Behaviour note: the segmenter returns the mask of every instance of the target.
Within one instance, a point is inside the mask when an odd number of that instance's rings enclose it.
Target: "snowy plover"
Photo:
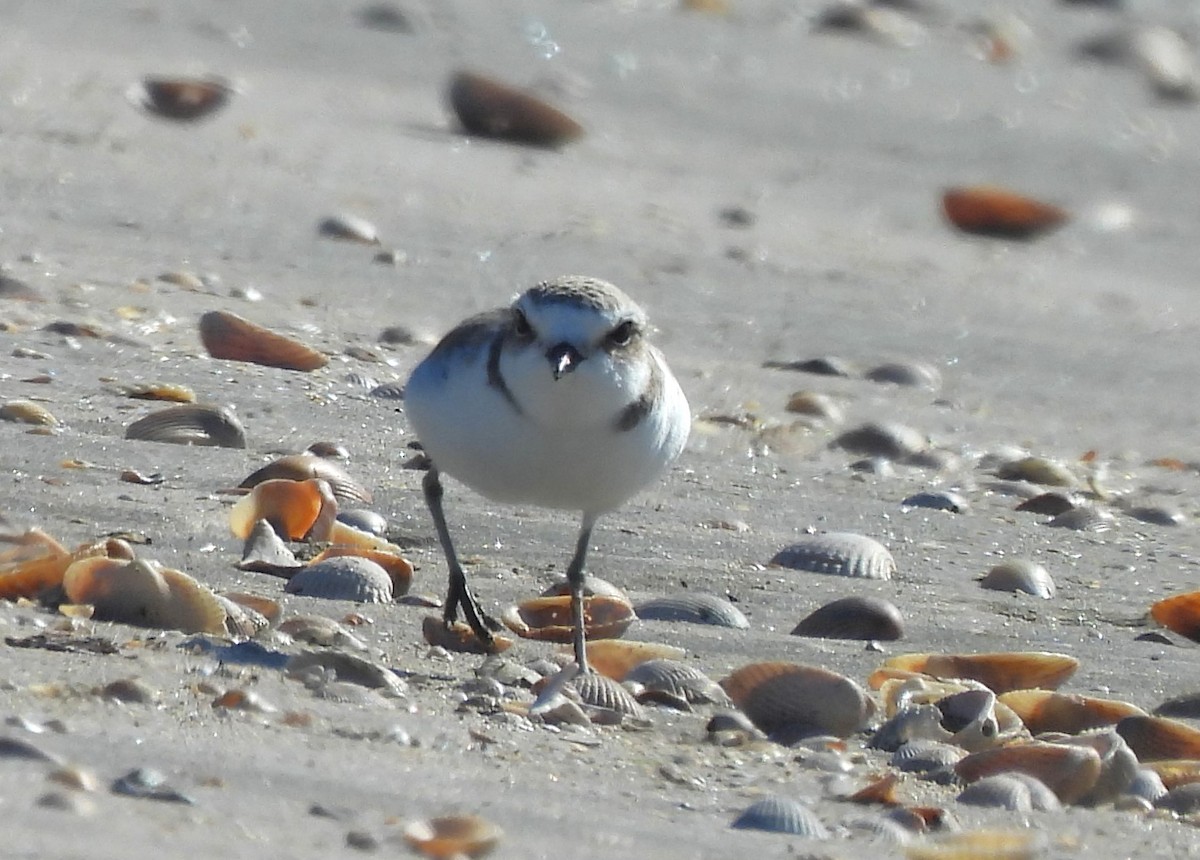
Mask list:
[[[423,481],[424,494],[449,567],[449,589],[443,615],[447,624],[455,620],[460,606],[470,627],[488,645],[497,624],[482,611],[466,584],[443,514],[441,470],[492,500],[581,511],[581,527],[567,573],[570,588],[576,664],[586,670],[583,594],[584,564],[593,527],[600,514],[613,510],[660,476],[686,445],[691,420],[687,400],[659,351],[649,343],[645,313],[614,285],[592,278],[569,275],[537,285],[519,296],[511,306],[471,317],[452,330],[412,372],[405,390],[405,410],[432,464]]]

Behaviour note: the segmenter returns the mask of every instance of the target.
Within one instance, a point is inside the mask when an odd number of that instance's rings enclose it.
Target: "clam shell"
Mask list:
[[[849,377],[858,375],[858,370],[852,363],[835,356],[823,356],[810,359],[787,361],[767,361],[762,365],[766,368],[802,372],[821,376],[844,377]]]
[[[58,420],[49,410],[37,403],[27,400],[11,400],[0,406],[0,420],[40,426],[55,426],[59,424]]]
[[[866,536],[850,533],[831,532],[807,537],[778,552],[770,561],[773,566],[830,574],[881,580],[890,580],[896,569],[895,562],[887,548],[878,542]]]
[[[1069,220],[1069,214],[1062,208],[992,185],[947,188],[942,197],[943,211],[948,221],[963,232],[997,238],[1031,239],[1055,229]]]
[[[440,616],[426,616],[422,623],[422,632],[424,640],[430,645],[458,653],[487,654],[502,653],[512,647],[514,640],[502,635],[494,634],[490,645],[483,642],[466,623],[459,621],[447,626]]]
[[[449,85],[448,98],[451,106],[465,131],[470,134],[544,147],[559,147],[582,136],[585,130],[575,120],[536,97],[479,74],[464,71],[454,74]]]
[[[903,622],[899,610],[889,601],[874,596],[851,596],[838,599],[824,605],[808,615],[791,631],[791,635],[837,639],[852,639],[886,641],[899,640],[903,635]]]
[[[924,434],[908,426],[890,422],[871,422],[859,426],[843,433],[834,440],[833,445],[860,456],[878,456],[899,461],[928,448],[928,441]]]
[[[301,540],[312,531],[323,513],[328,517],[327,509],[332,502],[336,516],[336,505],[327,484],[317,479],[298,481],[272,479],[258,484],[230,510],[230,526],[234,535],[243,539],[249,538],[257,522],[265,519],[281,537],[288,540]]]
[[[328,363],[328,358],[323,354],[293,339],[257,325],[235,314],[223,311],[209,311],[202,315],[199,322],[199,333],[204,347],[213,358],[245,362],[285,369],[307,372],[323,367]]]
[[[343,213],[324,218],[318,225],[318,231],[319,235],[329,238],[369,245],[381,244],[376,227],[366,219],[350,214]]]
[[[410,587],[414,570],[413,565],[405,558],[397,554],[385,551],[335,545],[324,550],[311,561],[313,565],[328,559],[343,557],[359,557],[375,563],[387,573],[391,581],[393,598],[407,594]]]
[[[952,513],[965,513],[969,511],[970,505],[962,495],[951,491],[934,491],[918,493],[908,496],[900,503],[905,508],[924,508],[945,511]]]
[[[503,832],[500,828],[483,818],[475,815],[453,815],[412,822],[405,826],[403,833],[405,841],[414,852],[436,860],[451,860],[459,857],[480,858],[490,853],[502,838]]]
[[[238,485],[241,489],[251,489],[264,481],[278,479],[301,481],[309,479],[320,479],[328,482],[333,493],[339,502],[370,504],[372,500],[372,492],[349,475],[340,465],[328,459],[306,453],[283,456],[256,470]]]
[[[342,682],[379,690],[388,695],[396,697],[403,696],[406,691],[406,684],[388,667],[376,662],[338,650],[321,649],[302,652],[293,656],[287,662],[283,670],[290,677],[301,679],[319,674],[321,683],[328,681],[330,675]]]
[[[136,399],[167,401],[186,404],[195,402],[196,396],[192,389],[184,385],[167,383],[152,383],[132,386],[125,391],[126,396]]]
[[[923,388],[934,392],[941,387],[942,381],[940,372],[933,365],[917,362],[897,362],[882,364],[871,369],[864,374],[864,378],[877,383],[887,383],[902,386]]]
[[[393,582],[387,571],[374,561],[354,555],[332,556],[315,562],[298,572],[288,580],[285,589],[288,593],[305,596],[370,603],[385,603],[393,600]]]
[[[1043,457],[1033,456],[1025,456],[1003,462],[996,469],[995,475],[1003,480],[1022,481],[1048,486],[1073,487],[1079,483],[1073,472],[1060,462]]]
[[[1200,759],[1200,731],[1186,724],[1170,718],[1150,716],[1129,716],[1119,721],[1116,726],[1117,733],[1125,740],[1141,763],[1173,759]]]
[[[1070,495],[1056,491],[1048,491],[1027,499],[1016,506],[1015,511],[1036,513],[1053,517],[1072,509],[1078,504],[1078,499]]]
[[[964,804],[1005,809],[1025,813],[1035,810],[1056,810],[1062,808],[1058,798],[1041,780],[1023,773],[1002,773],[978,780],[962,791],[957,797],[957,801]]]
[[[905,849],[906,860],[1034,860],[1042,854],[1047,841],[1044,833],[1028,830],[985,829],[981,830],[941,834],[924,842],[914,842]]]
[[[1144,523],[1156,525],[1172,527],[1181,525],[1188,521],[1188,515],[1178,508],[1168,505],[1137,505],[1125,509],[1125,513],[1134,519]]]
[[[891,766],[903,772],[922,773],[944,770],[951,767],[968,754],[960,747],[938,741],[926,739],[916,739],[901,744],[895,751],[889,761]]]
[[[1093,788],[1078,801],[1083,804],[1094,805],[1111,801],[1125,792],[1139,772],[1139,762],[1125,741],[1112,729],[1101,732],[1089,732],[1076,737],[1065,739],[1063,743],[1087,747],[1096,751],[1100,758],[1101,771]]]
[[[105,541],[82,545],[72,552],[68,552],[59,542],[39,529],[33,527],[14,539],[17,545],[0,553],[0,599],[15,600],[21,598],[34,599],[43,593],[61,587],[66,570],[74,563],[87,558],[103,557],[129,558],[133,556],[124,552],[128,547],[121,541]]]
[[[824,734],[846,737],[859,730],[874,713],[874,704],[860,687],[849,678],[819,667],[783,662],[764,662],[745,665],[719,683],[736,705],[767,735],[786,744],[810,736]]]
[[[1154,802],[1154,806],[1159,809],[1165,809],[1181,816],[1189,816],[1200,810],[1200,783],[1188,783],[1172,789]]]
[[[388,526],[386,518],[374,511],[359,508],[339,510],[337,520],[357,530],[379,537],[385,536]]]
[[[190,576],[146,560],[125,560],[105,558],[89,558],[74,562],[64,573],[63,588],[71,603],[94,605],[96,619],[149,627],[180,630],[189,633],[225,634],[226,612],[215,594]]]
[[[672,659],[653,659],[641,663],[632,669],[624,678],[625,683],[639,685],[647,690],[664,692],[693,704],[711,704],[730,705],[729,697],[717,683],[695,667]]]
[[[1200,98],[1200,72],[1197,68],[1193,48],[1183,36],[1168,27],[1160,26],[1147,26],[1139,29],[1132,38],[1131,51],[1159,97],[1168,100],[1186,102],[1193,102]]]
[[[1001,702],[1015,711],[1030,732],[1036,735],[1048,732],[1059,732],[1073,735],[1088,730],[1114,725],[1126,716],[1146,715],[1141,708],[1121,701],[1041,690],[1026,689],[1007,692],[999,697]]]
[[[973,752],[955,764],[955,772],[960,778],[969,783],[1001,773],[1014,771],[1027,774],[1040,780],[1055,793],[1063,804],[1074,803],[1091,791],[1101,773],[1101,758],[1093,748],[1032,741]]]
[[[192,78],[184,77],[146,77],[140,82],[132,86],[128,93],[130,100],[152,115],[166,119],[184,122],[197,120],[212,115],[227,104],[236,91],[225,79],[217,77]]]
[[[770,832],[784,833],[810,839],[822,840],[830,838],[830,833],[813,811],[796,800],[776,795],[771,795],[761,799],[742,811],[730,825],[734,829],[760,830]]]
[[[714,595],[689,592],[655,598],[637,604],[635,610],[637,617],[646,620],[673,621],[712,625],[737,629],[748,629],[750,625],[743,613],[729,601]]]
[[[1200,760],[1192,759],[1174,759],[1148,762],[1143,769],[1143,773],[1147,771],[1155,775],[1163,787],[1163,793],[1170,789],[1189,783],[1200,782]],[[1152,780],[1149,788],[1153,788]]]
[[[586,642],[586,652],[589,665],[593,670],[617,681],[624,681],[631,670],[645,662],[658,659],[679,660],[683,658],[686,652],[681,648],[664,644],[626,640],[604,639]]]
[[[885,661],[884,667],[923,673],[939,678],[966,678],[978,681],[998,695],[1012,690],[1034,688],[1055,689],[1071,677],[1079,667],[1078,660],[1067,655],[1044,652],[1002,652],[966,655],[933,654],[929,653],[898,655]]]
[[[510,630],[525,638],[564,643],[573,642],[573,632],[569,595],[540,597],[525,601],[505,611],[500,618]],[[619,638],[636,618],[632,605],[624,599],[594,595],[584,598],[584,626],[587,639]]]
[[[1200,693],[1189,693],[1170,698],[1155,707],[1152,713],[1156,716],[1190,719],[1200,719]]]
[[[1089,505],[1080,505],[1055,516],[1046,522],[1047,526],[1085,532],[1098,533],[1110,530],[1114,525],[1114,518],[1112,514],[1105,510]]]
[[[1200,642],[1200,590],[1167,597],[1152,604],[1150,614],[1153,619],[1168,629],[1195,642]]]
[[[810,416],[831,424],[840,424],[844,418],[843,411],[832,398],[825,394],[808,391],[797,391],[790,396],[785,408],[789,412]]]
[[[244,427],[234,414],[227,408],[200,404],[186,404],[152,412],[126,427],[125,438],[174,444],[236,448],[246,448],[246,435]]]
[[[1041,565],[1033,561],[1022,559],[1012,559],[993,566],[979,582],[984,589],[1013,592],[1023,592],[1045,599],[1053,597],[1056,592],[1055,585],[1048,571]]]

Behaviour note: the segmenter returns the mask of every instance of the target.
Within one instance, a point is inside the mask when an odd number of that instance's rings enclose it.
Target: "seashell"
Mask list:
[[[946,189],[942,198],[944,214],[951,224],[963,232],[996,238],[1019,239],[1032,239],[1051,231],[1068,221],[1070,216],[1066,210],[1016,193],[994,185],[979,185]]]
[[[771,795],[761,799],[742,811],[730,826],[735,829],[760,830],[770,832],[784,833],[811,839],[822,840],[830,838],[830,833],[813,811],[806,806],[790,798],[775,795]]]
[[[1128,716],[1116,723],[1116,731],[1125,741],[1141,763],[1173,759],[1200,759],[1200,730],[1173,719],[1153,716]]]
[[[379,537],[383,537],[387,530],[387,519],[381,515],[369,509],[357,509],[339,510],[337,517],[338,521],[344,523],[354,529]]]
[[[270,626],[269,621],[258,611],[233,601],[224,595],[219,594],[215,596],[225,612],[225,631],[231,637],[239,640],[252,639]]]
[[[478,74],[470,72],[458,72],[452,77],[448,92],[449,102],[464,130],[469,134],[552,148],[559,147],[582,136],[585,131],[575,120],[534,96]]]
[[[175,121],[193,121],[213,114],[226,105],[236,92],[233,86],[220,77],[191,78],[185,77],[147,77],[132,86],[126,94],[132,102],[154,116]]]
[[[846,431],[837,437],[832,444],[854,454],[865,456],[878,456],[896,460],[903,459],[919,452],[928,447],[928,439],[922,434],[913,428],[893,422],[870,422]]]
[[[821,733],[845,738],[859,730],[874,712],[874,704],[856,683],[842,675],[817,667],[785,662],[761,662],[742,667],[720,682],[721,687],[758,728],[773,739],[785,744]]]
[[[1181,35],[1172,29],[1161,26],[1148,26],[1140,29],[1133,37],[1131,46],[1134,57],[1141,66],[1157,95],[1164,99],[1176,101],[1193,102],[1200,98],[1200,76],[1193,55],[1193,49]]]
[[[349,475],[341,466],[331,460],[305,453],[283,456],[256,470],[238,485],[241,489],[251,489],[264,481],[280,479],[295,481],[303,481],[315,478],[328,482],[335,497],[341,502],[371,504],[373,493]]]
[[[524,638],[563,643],[570,643],[573,638],[573,623],[571,617],[571,599],[569,595],[532,598],[510,608],[502,614],[501,620],[511,630]],[[596,595],[584,597],[584,626],[587,639],[619,638],[636,618],[632,605],[625,599]]]
[[[325,521],[326,512],[324,510],[319,521],[314,527],[309,539],[322,540],[337,546],[353,548],[365,551],[379,551],[395,555],[402,555],[401,548],[385,539],[357,529],[334,518],[328,522],[328,529],[320,528],[320,523]],[[327,504],[333,500],[331,494]]]
[[[282,616],[282,606],[279,601],[246,592],[230,591],[219,595],[234,603],[254,611],[272,625],[277,624]]]
[[[380,566],[388,575],[392,583],[392,598],[406,594],[410,587],[414,570],[413,565],[406,559],[398,554],[379,550],[334,545],[329,547],[313,559],[311,565],[333,558],[350,556],[364,558]]]
[[[1140,768],[1125,789],[1126,795],[1143,799],[1153,803],[1167,793],[1168,789],[1163,778],[1154,770],[1147,768]],[[1196,778],[1190,781],[1200,781],[1200,767],[1193,768]],[[1164,762],[1158,764],[1169,764]]]
[[[32,401],[26,400],[13,400],[0,405],[0,420],[40,426],[57,426],[60,422],[48,409]]]
[[[934,366],[923,363],[886,363],[868,370],[863,377],[872,382],[893,384],[908,387],[915,387],[935,391],[941,387],[942,382],[941,375]]]
[[[278,630],[299,642],[331,648],[347,648],[360,651],[367,650],[367,644],[336,621],[320,616],[301,615],[291,617],[278,625]]]
[[[870,748],[893,751],[910,742],[926,740],[949,744],[952,739],[952,734],[942,726],[942,712],[933,704],[913,704],[900,709],[875,731],[868,744]]]
[[[585,573],[583,580],[583,591],[585,596],[602,596],[629,601],[623,589],[601,578]],[[565,575],[555,576],[554,581],[542,591],[540,596],[544,597],[570,595],[570,585]]]
[[[889,551],[881,544],[866,536],[850,533],[831,532],[806,537],[778,552],[770,561],[772,566],[869,579],[890,580],[896,569],[895,563]]]
[[[790,396],[785,408],[789,412],[810,416],[830,424],[840,424],[844,419],[844,415],[841,409],[832,398],[824,394],[808,391],[797,391]]]
[[[295,571],[304,566],[294,555],[267,520],[259,519],[254,524],[249,535],[244,541],[242,558],[237,565],[238,570],[266,573],[283,576],[290,576]]]
[[[1049,491],[1025,500],[1016,506],[1015,510],[1051,516],[1056,516],[1072,509],[1078,504],[1078,499],[1072,495],[1054,491]]]
[[[75,562],[86,558],[111,556],[116,549],[115,542],[107,541],[82,545],[72,552],[68,552],[58,541],[39,529],[33,527],[15,538],[17,546],[0,553],[0,599],[15,600],[21,598],[34,599],[43,593],[60,587],[66,570]]]
[[[837,0],[828,7],[820,12],[814,22],[814,30],[851,33],[855,33],[890,44],[906,47],[911,47],[925,40],[927,35],[924,27],[900,9],[890,8],[883,4],[866,5],[852,0]]]
[[[1000,701],[1015,711],[1030,732],[1036,735],[1048,732],[1059,732],[1072,735],[1089,730],[1114,725],[1126,716],[1146,715],[1141,708],[1121,701],[1041,690],[1025,689],[1006,692],[999,697]]]
[[[1113,729],[1101,732],[1091,732],[1065,739],[1063,743],[1087,747],[1096,751],[1100,758],[1101,771],[1093,788],[1078,801],[1083,804],[1092,806],[1111,801],[1124,793],[1139,771],[1139,762],[1125,741]]]
[[[185,385],[164,383],[152,383],[132,386],[125,390],[126,396],[134,399],[155,400],[182,403],[194,403],[196,399],[194,391]]]
[[[927,448],[904,457],[899,462],[904,465],[914,468],[928,470],[941,473],[945,473],[958,469],[962,459],[952,452],[943,449]]]
[[[969,678],[980,682],[998,695],[1012,690],[1032,688],[1055,689],[1071,677],[1079,667],[1078,661],[1070,656],[1046,652],[1003,652],[968,655],[924,654],[897,655],[885,661],[884,667],[924,673],[939,678]]]
[[[1077,477],[1061,462],[1037,456],[1026,456],[1001,463],[994,474],[1003,480],[1022,481],[1048,486],[1071,487],[1078,485]]]
[[[1158,601],[1151,605],[1150,614],[1153,619],[1168,629],[1195,642],[1200,642],[1200,590],[1171,596]]]
[[[295,340],[255,324],[235,314],[223,311],[209,311],[202,315],[199,322],[200,338],[209,355],[217,359],[240,361],[278,368],[308,372],[324,367],[329,359],[323,354]]]
[[[327,484],[317,479],[299,481],[272,479],[258,484],[232,507],[230,514],[230,526],[234,535],[243,539],[248,539],[258,521],[265,519],[281,537],[287,540],[301,540],[312,530],[322,516],[329,517],[328,508],[331,503],[337,511]]]
[[[858,371],[854,365],[840,358],[831,356],[826,356],[806,360],[786,361],[764,361],[764,368],[803,372],[822,376],[849,377],[857,375]]]
[[[1005,809],[1011,811],[1027,813],[1035,809],[1044,810],[1058,810],[1061,805],[1056,795],[1038,779],[1022,773],[1006,774],[1002,773],[978,780],[962,791],[957,797],[958,802],[970,805]]]
[[[188,404],[163,409],[146,415],[126,428],[125,438],[174,444],[236,448],[246,448],[246,435],[242,424],[229,409],[210,405]]]
[[[1080,505],[1058,515],[1046,522],[1047,526],[1086,532],[1098,533],[1110,530],[1114,524],[1114,516],[1109,512],[1090,505]]]
[[[618,723],[622,717],[644,718],[644,710],[630,692],[618,682],[598,673],[586,672],[575,676],[569,686],[577,693],[582,703],[590,708],[610,712],[617,718]]]
[[[996,695],[989,690],[971,689],[952,694],[936,701],[935,705],[941,715],[940,724],[951,736],[951,742],[970,751],[986,749],[996,745],[1000,734],[1000,727],[995,713]]]
[[[968,753],[960,747],[931,739],[914,739],[901,744],[895,750],[889,761],[890,765],[900,771],[922,774],[951,768]]]
[[[44,297],[30,285],[18,279],[8,275],[0,274],[0,300],[8,300],[32,302],[40,302],[45,301]]]
[[[379,245],[380,241],[376,227],[370,222],[358,216],[343,213],[324,218],[318,225],[318,234],[323,237],[370,245]]]
[[[1188,519],[1188,515],[1178,508],[1166,505],[1139,505],[1126,508],[1125,513],[1134,519],[1148,524],[1172,527],[1184,524]]]
[[[681,660],[686,653],[683,649],[665,644],[624,640],[608,639],[586,642],[587,659],[591,669],[617,681],[624,681],[631,670],[645,662],[655,660]]]
[[[448,625],[438,616],[425,616],[422,625],[423,638],[429,645],[458,653],[488,654],[501,653],[508,650],[515,641],[508,637],[494,634],[491,646],[485,644],[466,623],[458,622]]]
[[[1200,719],[1200,693],[1190,693],[1170,698],[1158,705],[1151,713],[1156,716],[1191,719]]]
[[[1053,581],[1045,567],[1032,561],[1023,559],[1012,559],[993,566],[980,581],[981,587],[992,590],[1027,593],[1047,600],[1054,596],[1056,589]]]
[[[1200,783],[1187,783],[1171,789],[1165,794],[1154,802],[1155,808],[1168,810],[1180,816],[1190,816],[1200,810]]]
[[[405,826],[403,833],[405,841],[414,852],[436,860],[452,860],[460,857],[477,858],[484,857],[492,851],[504,834],[500,828],[483,818],[475,815],[455,815],[412,822]]]
[[[1031,860],[1042,855],[1047,840],[1044,833],[1030,830],[983,829],[972,831],[945,833],[923,842],[915,842],[906,847],[905,854],[906,860]]]
[[[292,656],[283,668],[287,676],[302,680],[319,677],[319,684],[327,683],[331,676],[342,682],[379,690],[386,695],[400,697],[406,694],[406,684],[389,668],[379,663],[337,650],[311,650]]]
[[[1144,775],[1147,771],[1158,778],[1159,784],[1163,786],[1163,793],[1184,784],[1200,782],[1200,760],[1194,759],[1171,759],[1159,761],[1153,761],[1146,763],[1143,769],[1143,778],[1149,780],[1151,789],[1154,782]]]
[[[95,608],[95,619],[194,633],[224,634],[226,612],[212,591],[188,575],[147,560],[126,560],[106,558],[86,558],[73,563],[64,574],[63,587],[69,601],[79,604],[92,604]]]
[[[791,635],[838,639],[852,639],[886,641],[899,640],[903,635],[903,622],[899,610],[889,601],[874,596],[852,596],[838,599],[824,605],[808,615],[791,631]]]
[[[953,513],[965,513],[969,511],[970,505],[962,495],[951,491],[934,491],[932,492],[923,492],[908,496],[901,503],[904,508],[924,508],[945,511]]]
[[[683,593],[643,601],[635,606],[636,616],[643,620],[651,620],[705,624],[736,629],[748,629],[750,625],[743,613],[729,601],[711,594]]]
[[[1007,772],[1021,772],[1037,778],[1053,791],[1063,804],[1071,804],[1085,796],[1096,783],[1101,771],[1100,757],[1093,748],[1032,741],[1030,742],[992,748],[971,753],[955,765],[955,773],[966,782],[971,783],[989,776]]]
[[[690,704],[715,704],[727,706],[731,703],[727,694],[718,684],[698,669],[677,660],[660,658],[644,661],[629,671],[623,680],[627,683],[638,685],[647,690],[664,692],[683,699]]]
[[[351,555],[342,555],[325,558],[314,562],[291,577],[284,588],[289,593],[304,596],[369,603],[390,603],[393,596],[393,580],[385,569],[375,562],[363,557]]]

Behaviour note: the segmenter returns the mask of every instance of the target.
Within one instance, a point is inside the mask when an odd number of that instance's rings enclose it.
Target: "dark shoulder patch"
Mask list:
[[[614,425],[618,431],[626,432],[635,428],[644,421],[656,404],[662,398],[663,386],[663,378],[661,368],[657,360],[648,355],[651,361],[651,373],[643,390],[636,399],[631,402],[619,412]]]
[[[510,308],[500,308],[475,315],[465,320],[445,335],[435,347],[434,352],[450,352],[466,349],[477,349],[490,343],[498,332],[503,333],[512,322],[513,312]]]

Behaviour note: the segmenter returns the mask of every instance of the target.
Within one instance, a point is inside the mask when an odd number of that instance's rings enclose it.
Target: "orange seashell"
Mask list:
[[[1041,780],[1066,805],[1083,798],[1092,788],[1101,774],[1101,759],[1096,750],[1090,747],[1033,741],[988,749],[972,753],[957,762],[954,767],[957,775],[968,783],[996,774],[1014,771],[1027,774]]]
[[[900,801],[898,795],[897,789],[900,779],[899,773],[891,772],[845,798],[850,802],[866,804],[898,805]]]
[[[964,232],[1000,238],[1021,239],[1032,239],[1057,227],[1069,220],[1069,214],[1063,209],[990,184],[947,189],[943,195],[943,208],[945,216],[956,227]]]
[[[75,603],[94,605],[96,619],[193,633],[224,634],[226,613],[222,605],[211,591],[186,574],[145,560],[128,561],[104,558],[86,558],[71,564],[63,578],[63,586],[69,600]]]
[[[132,555],[126,542],[112,539],[91,544],[82,544],[70,553],[54,538],[37,528],[31,528],[20,536],[18,545],[0,554],[0,599],[15,600],[22,598],[32,599],[49,590],[61,586],[65,572],[73,562],[86,558],[112,556],[127,551]]]
[[[932,678],[928,675],[919,672],[886,667],[881,667],[872,672],[868,677],[867,682],[868,689],[879,690],[892,681],[903,681],[915,678]]]
[[[1171,790],[1182,785],[1200,782],[1200,760],[1163,760],[1143,763],[1145,767],[1157,773],[1166,788]]]
[[[257,520],[266,520],[281,537],[287,540],[301,540],[312,530],[328,501],[323,496],[321,482],[316,479],[301,481],[275,479],[259,483],[249,494],[238,501],[230,511],[230,525],[234,535],[244,540],[250,535]]]
[[[1070,656],[1046,652],[1004,652],[967,655],[953,655],[925,653],[898,655],[885,661],[884,668],[925,673],[938,678],[963,678],[979,681],[998,695],[1017,689],[1055,689],[1071,677],[1078,668],[1079,662]]]
[[[543,147],[558,147],[581,137],[585,131],[575,120],[536,97],[476,73],[460,72],[452,77],[448,92],[449,102],[465,131],[474,135],[508,140]]]
[[[163,383],[150,383],[131,387],[125,392],[128,397],[135,399],[156,400],[188,404],[196,402],[196,395],[192,389],[181,384]]]
[[[1193,641],[1200,642],[1200,590],[1176,595],[1157,601],[1151,606],[1150,613],[1153,619],[1168,629]]]
[[[225,105],[236,91],[226,80],[217,77],[187,78],[147,77],[130,89],[128,93],[130,100],[155,116],[176,121],[193,121],[214,113]]]
[[[373,561],[386,571],[393,584],[393,598],[407,593],[410,587],[414,570],[413,565],[406,559],[397,553],[339,545],[332,545],[312,559],[310,566],[328,558],[343,556],[357,556]]]
[[[1170,718],[1150,716],[1129,716],[1117,723],[1116,730],[1141,762],[1181,759],[1191,759],[1200,760],[1200,731],[1187,724]]]
[[[323,354],[293,339],[252,323],[238,315],[223,311],[209,311],[202,315],[199,322],[200,337],[205,348],[213,358],[247,362],[267,366],[300,371],[313,371],[326,365],[329,359]]]
[[[662,659],[681,660],[686,654],[684,649],[663,644],[630,640],[606,639],[586,642],[587,659],[590,668],[618,682],[623,681],[630,671],[637,666],[652,659]]]
[[[245,592],[224,592],[222,596],[235,603],[250,609],[262,616],[271,624],[277,624],[282,616],[282,605],[276,600]]]
[[[423,638],[430,646],[441,647],[453,652],[478,654],[501,653],[508,650],[514,644],[512,639],[502,635],[494,634],[491,647],[486,646],[466,623],[456,622],[447,626],[442,618],[437,616],[426,616],[422,625]]]
[[[306,453],[283,456],[255,471],[239,484],[239,488],[250,489],[266,480],[277,479],[301,481],[313,478],[324,480],[329,483],[334,496],[341,502],[349,502],[369,504],[372,500],[372,492],[354,479],[339,465],[328,459]]]
[[[360,549],[365,551],[372,550],[398,555],[402,555],[402,549],[397,545],[377,536],[361,530],[335,519],[323,537],[318,537],[314,531],[313,540],[324,540],[334,545]]]
[[[905,849],[905,860],[1032,860],[1043,855],[1047,842],[1045,833],[1029,830],[982,829],[971,831],[945,833],[927,841],[915,842]]]
[[[563,643],[572,643],[574,627],[571,616],[571,599],[569,595],[532,598],[508,609],[501,615],[501,620],[511,630],[524,638]],[[636,618],[632,604],[621,598],[599,595],[584,596],[584,625],[587,639],[608,639],[619,638]]]
[[[818,667],[785,662],[763,662],[746,665],[721,681],[720,685],[735,703],[757,727],[773,739],[787,744],[811,735],[824,734],[846,737],[859,730],[874,712],[874,704],[857,684],[840,674]]]
[[[487,820],[475,815],[456,815],[413,822],[406,826],[403,833],[405,841],[415,852],[436,860],[450,860],[463,857],[480,858],[491,852],[503,835],[501,829]]]
[[[1114,725],[1126,716],[1145,716],[1147,712],[1136,706],[1122,701],[1042,690],[1029,689],[1011,691],[1001,695],[998,700],[1013,710],[1032,734],[1051,732],[1075,734],[1091,729]]]

